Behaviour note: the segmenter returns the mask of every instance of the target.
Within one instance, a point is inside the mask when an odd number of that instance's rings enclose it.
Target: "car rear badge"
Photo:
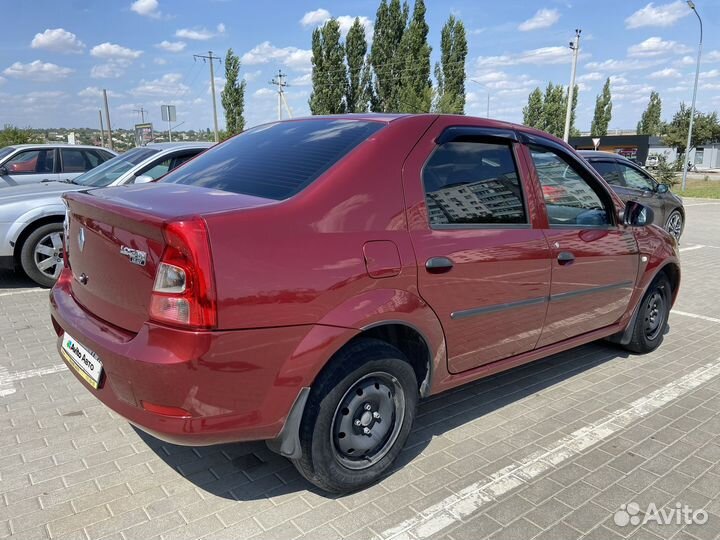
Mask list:
[[[85,241],[85,236],[84,229],[80,228],[78,235],[78,243],[79,249],[82,253],[84,247]]]
[[[131,263],[141,266],[145,266],[146,264],[147,253],[143,251],[134,249],[128,247],[123,245],[120,249],[121,255],[127,256]]]

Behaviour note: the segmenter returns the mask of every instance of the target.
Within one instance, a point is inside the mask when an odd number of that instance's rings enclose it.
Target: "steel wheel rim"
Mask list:
[[[373,372],[362,377],[352,385],[340,400],[333,416],[330,433],[330,440],[336,459],[348,469],[357,470],[367,469],[385,457],[396,442],[403,424],[405,413],[405,397],[403,388],[397,378],[385,372]]]
[[[44,276],[53,279],[58,278],[64,266],[63,257],[63,243],[60,231],[49,233],[42,237],[35,246],[33,254],[34,263],[39,272]]]
[[[682,218],[679,213],[675,212],[669,217],[666,229],[671,235],[677,239],[679,239],[682,231]]]
[[[665,311],[664,307],[665,303],[664,295],[659,290],[655,290],[647,299],[645,305],[645,335],[650,340],[656,339],[663,329],[665,317]]]

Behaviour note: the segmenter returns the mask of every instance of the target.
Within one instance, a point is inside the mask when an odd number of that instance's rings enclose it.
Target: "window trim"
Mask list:
[[[547,151],[556,155],[575,171],[589,185],[604,204],[610,223],[603,225],[557,224],[550,223],[547,205],[543,195],[542,202],[545,208],[549,229],[615,230],[618,226],[618,216],[614,200],[601,181],[597,177],[599,173],[593,170],[591,165],[584,160],[578,159],[565,147],[547,138],[532,134],[521,132],[521,141],[527,146],[531,163],[536,175],[538,184],[542,191],[542,185],[537,174],[537,169],[533,160],[531,145],[547,149]]]
[[[518,152],[519,145],[516,133],[510,130],[504,130],[471,126],[448,126],[435,140],[435,146],[424,161],[420,171],[420,181],[423,197],[422,201],[425,207],[427,223],[430,230],[446,231],[459,230],[477,230],[488,229],[492,230],[517,229],[532,229],[532,222],[528,205],[528,199],[524,185],[524,179],[519,165],[520,159]],[[462,142],[474,142],[509,146],[517,175],[526,223],[474,223],[462,224],[458,223],[434,224],[430,221],[430,216],[427,203],[427,193],[424,180],[424,172],[429,162],[442,145],[466,137],[474,139]],[[508,133],[508,137],[501,136]]]

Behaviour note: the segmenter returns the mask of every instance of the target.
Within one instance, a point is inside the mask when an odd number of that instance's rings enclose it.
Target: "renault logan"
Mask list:
[[[418,399],[604,337],[642,354],[660,345],[681,278],[676,243],[667,232],[651,224],[653,211],[637,202],[622,203],[599,175],[565,143],[542,132],[512,124],[460,116],[428,115],[354,115],[291,120],[260,126],[222,143],[154,183],[67,194],[65,267],[51,293],[51,311],[61,356],[86,388],[131,423],[165,441],[191,446],[265,439],[271,448],[291,459],[307,480],[331,492],[349,492],[370,484],[388,471],[410,434]]]

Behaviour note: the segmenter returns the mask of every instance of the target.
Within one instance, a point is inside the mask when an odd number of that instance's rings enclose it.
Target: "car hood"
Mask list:
[[[0,193],[0,206],[20,202],[25,202],[32,201],[55,195],[59,196],[65,192],[86,189],[88,187],[61,182],[48,182],[46,183],[37,183],[15,186],[11,186],[3,189]]]

